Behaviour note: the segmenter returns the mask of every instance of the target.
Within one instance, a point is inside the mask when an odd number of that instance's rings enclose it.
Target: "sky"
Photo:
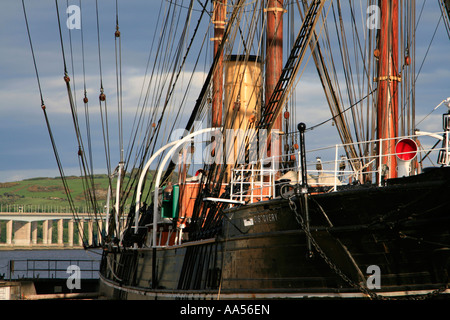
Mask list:
[[[54,177],[59,175],[42,110],[21,1],[17,0],[3,0],[0,17],[0,182],[13,181],[35,177]],[[44,100],[57,147],[66,175],[79,175],[77,148],[63,76],[63,65],[54,0],[25,1],[28,19]],[[124,100],[125,142],[131,129],[134,113],[139,97],[159,8],[161,1],[131,0],[119,0],[120,29],[122,34],[122,48]],[[417,120],[421,119],[443,100],[450,96],[450,40],[441,21],[417,82]],[[114,56],[115,0],[99,0],[103,80],[108,96],[115,96],[115,63]],[[91,100],[97,102],[99,91],[99,74],[96,25],[94,0],[82,0],[84,37],[86,52],[86,79]],[[313,124],[328,119],[329,115],[316,73],[312,70],[304,73],[297,95],[302,106],[312,105],[311,109],[305,109],[302,114]],[[419,25],[417,69],[422,62],[440,16],[437,1],[427,0]],[[446,107],[442,107],[421,123],[421,129],[440,131],[441,115]],[[333,142],[336,135],[329,124],[323,131],[315,130],[311,133],[311,140]],[[103,140],[99,124],[93,124],[94,148],[103,150]],[[79,71],[75,75],[77,79],[77,102],[81,100],[82,75]],[[199,90],[206,72],[198,71],[193,90]],[[79,30],[73,30],[72,35],[77,46],[74,50],[79,53]],[[58,4],[63,17],[67,2],[59,0]],[[97,172],[106,173],[102,161],[98,160]],[[80,54],[75,54],[74,63],[80,67]],[[417,0],[418,11],[422,7],[423,1]],[[62,20],[65,37],[68,31]],[[98,105],[94,104],[97,109],[92,113],[98,115]],[[116,139],[116,133],[111,132],[112,139]],[[77,5],[79,0],[67,3]],[[193,93],[193,103],[197,96]]]

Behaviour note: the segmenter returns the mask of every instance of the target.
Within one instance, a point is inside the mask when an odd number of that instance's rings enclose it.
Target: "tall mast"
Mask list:
[[[377,113],[377,131],[378,139],[392,139],[387,141],[382,141],[379,146],[379,150],[383,155],[395,153],[395,146],[396,142],[394,138],[398,136],[398,82],[402,80],[397,72],[399,66],[398,63],[398,0],[380,0],[381,16],[378,50],[376,55],[379,55],[378,68],[378,90]],[[385,173],[383,178],[395,178],[397,175],[396,167],[397,163],[395,155],[382,158],[381,164]]]
[[[213,86],[211,127],[218,127],[222,126],[223,93],[223,56],[222,54],[219,60],[217,66],[213,79]],[[227,0],[216,0],[213,2],[214,8],[213,12],[214,36],[213,40],[214,42],[214,57],[218,51],[223,38],[225,26]]]
[[[267,15],[266,44],[266,54],[265,77],[265,102],[269,101],[279,79],[283,69],[283,17],[284,11],[283,4],[283,0],[268,0],[266,9]],[[282,118],[280,114],[274,121],[273,130],[278,131],[282,131]],[[281,155],[281,143],[275,144],[279,146],[279,150],[275,150],[272,146],[273,155],[269,149],[268,151],[268,155],[273,156]]]

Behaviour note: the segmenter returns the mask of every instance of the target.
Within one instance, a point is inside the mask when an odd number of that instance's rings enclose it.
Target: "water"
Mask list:
[[[91,250],[78,250],[72,249],[68,250],[60,249],[58,250],[8,250],[0,251],[0,277],[2,276],[6,279],[17,279],[23,277],[56,278],[67,278],[71,274],[66,272],[69,265],[78,265],[81,270],[81,279],[97,279],[101,256],[101,249]],[[10,274],[10,260],[14,260],[14,272]],[[51,260],[49,261],[29,261],[31,260]],[[92,261],[78,261],[80,260],[94,260]]]

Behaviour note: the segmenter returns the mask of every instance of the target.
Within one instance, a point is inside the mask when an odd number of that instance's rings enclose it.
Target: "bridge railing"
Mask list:
[[[0,204],[0,212],[11,213],[68,213],[72,213],[70,206],[50,205],[32,205],[10,204]],[[76,207],[75,210],[78,213],[86,213],[91,211],[86,207]]]
[[[72,213],[71,209],[69,205],[65,206],[57,205],[33,205],[29,204],[25,205],[17,204],[0,204],[0,212],[9,213],[68,213]],[[76,213],[88,213],[93,210],[85,206],[78,206],[74,208]],[[123,212],[128,212],[131,206],[126,205]]]

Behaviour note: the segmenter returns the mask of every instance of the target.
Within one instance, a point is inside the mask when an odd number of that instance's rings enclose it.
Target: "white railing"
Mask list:
[[[232,173],[232,179],[230,183],[231,200],[245,201],[249,197],[251,202],[264,200],[272,198],[275,193],[275,182],[279,174],[279,170],[278,166],[279,162],[279,157],[272,157],[261,161],[253,162],[249,164],[246,164],[234,169]]]
[[[415,164],[407,175],[413,175],[421,173],[424,167],[450,164],[450,160],[448,135],[444,132],[432,133],[420,132],[415,135],[349,144],[343,144],[306,151],[307,165],[307,182],[309,187],[322,187],[320,192],[330,192],[337,191],[340,186],[354,184],[365,184],[363,183],[382,185],[383,176],[387,175],[387,170],[398,170],[398,168],[386,168],[385,163],[387,158],[410,154],[416,151],[397,153],[393,152],[385,153],[382,146],[389,141],[397,142],[403,139],[413,139],[417,144],[418,149],[413,160]],[[271,199],[280,195],[280,189],[283,184],[289,184],[294,185],[301,182],[300,153],[296,152],[268,158],[239,166],[232,170],[230,185],[231,200],[243,201],[251,203]],[[363,156],[350,158],[344,156],[351,147]],[[402,161],[396,158],[398,163],[402,165]],[[319,168],[318,158],[321,159]],[[443,139],[447,142],[442,144]]]

